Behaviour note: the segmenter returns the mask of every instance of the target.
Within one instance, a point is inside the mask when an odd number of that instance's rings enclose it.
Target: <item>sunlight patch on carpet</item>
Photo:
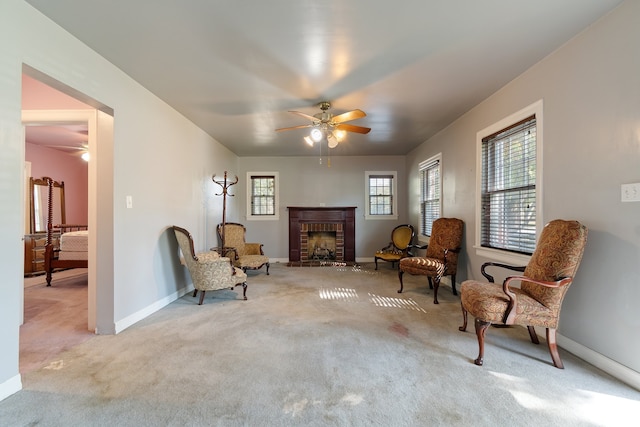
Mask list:
[[[320,288],[319,293],[320,298],[326,300],[337,300],[351,302],[357,301],[359,298],[355,289],[343,288],[336,288],[330,289],[324,288]]]
[[[352,406],[355,406],[363,402],[364,400],[363,396],[359,394],[349,393],[344,396],[341,400],[343,402],[347,403]]]
[[[427,312],[412,299],[407,299],[387,297],[377,295],[369,293],[369,297],[371,302],[375,305],[379,307],[386,307],[399,308],[413,310],[425,313]]]

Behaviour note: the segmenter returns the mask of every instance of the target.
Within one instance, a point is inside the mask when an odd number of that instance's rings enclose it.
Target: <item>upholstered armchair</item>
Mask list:
[[[456,277],[458,258],[461,248],[464,222],[456,218],[438,218],[433,222],[432,231],[429,242],[426,248],[426,253],[424,257],[408,257],[401,260],[398,274],[400,285],[399,293],[403,292],[403,274],[408,273],[414,275],[423,275],[427,276],[430,288],[434,289],[434,304],[438,304],[437,294],[441,279],[445,276],[451,276],[452,293],[457,296],[456,285]]]
[[[396,226],[392,231],[391,236],[391,240],[388,245],[376,252],[374,257],[375,267],[376,271],[378,268],[378,259],[392,263],[392,267],[403,258],[414,255],[410,251],[412,247],[412,243],[415,236],[414,226],[407,224]]]
[[[192,279],[194,286],[193,298],[197,296],[198,291],[201,291],[199,305],[202,305],[206,291],[226,289],[232,289],[236,286],[242,285],[243,289],[243,299],[246,300],[247,276],[243,271],[232,266],[230,258],[222,257],[217,253],[213,251],[195,254],[193,239],[190,233],[186,229],[176,226],[172,227],[179,245],[182,256]]]
[[[220,241],[224,243],[223,253],[232,259],[235,266],[241,269],[246,273],[246,269],[256,270],[266,266],[266,274],[269,275],[269,258],[264,254],[261,243],[246,243],[245,240],[246,229],[244,225],[237,223],[232,223],[226,222],[223,229],[223,224],[218,224],[217,229],[217,233]]]
[[[488,262],[482,265],[481,272],[489,283],[472,280],[465,280],[460,287],[463,318],[463,324],[459,329],[466,332],[468,312],[475,317],[475,326],[479,347],[479,355],[474,361],[477,366],[483,364],[485,334],[491,324],[527,326],[532,343],[540,344],[534,326],[545,328],[548,347],[555,367],[562,369],[563,365],[557,348],[556,335],[563,299],[574,278],[583,254],[587,238],[587,228],[576,221],[553,220],[544,227],[535,250],[526,267],[516,267],[504,264]],[[522,273],[522,274],[507,277],[502,284],[494,284],[494,278],[485,271],[489,267],[499,267]],[[521,287],[514,287],[518,282]]]

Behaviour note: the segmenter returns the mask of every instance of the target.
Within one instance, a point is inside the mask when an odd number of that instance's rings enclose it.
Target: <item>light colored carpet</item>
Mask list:
[[[582,426],[635,425],[640,408],[640,393],[562,350],[565,370],[553,368],[544,340],[539,346],[530,343],[526,328],[491,329],[487,335],[484,367],[475,366],[472,361],[477,355],[477,341],[474,332],[458,332],[461,318],[458,296],[453,296],[449,287],[441,287],[437,307],[424,277],[405,275],[405,292],[399,295],[397,273],[386,265],[376,272],[372,265],[335,267],[290,267],[273,263],[269,275],[249,271],[248,301],[241,301],[241,290],[207,293],[203,307],[189,294],[116,336],[97,336],[64,352],[46,366],[23,375],[24,390],[0,402],[0,425],[185,426],[410,426],[453,425]]]
[[[24,278],[25,294],[24,322],[20,329],[20,372],[25,373],[41,367],[49,360],[61,352],[81,343],[95,335],[87,330],[87,269],[71,269],[53,273],[52,287],[46,287],[46,280],[44,275]]]

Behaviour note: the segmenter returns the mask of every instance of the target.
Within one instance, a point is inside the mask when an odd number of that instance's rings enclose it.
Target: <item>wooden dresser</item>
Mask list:
[[[35,234],[28,234],[24,236],[25,249],[24,256],[24,274],[25,276],[44,273],[44,258],[46,239],[46,233],[37,233]],[[59,241],[59,233],[54,233],[52,237],[54,245],[58,247]]]

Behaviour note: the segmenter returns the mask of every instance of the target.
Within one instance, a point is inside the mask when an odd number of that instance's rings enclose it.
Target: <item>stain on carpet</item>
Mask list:
[[[395,323],[389,327],[389,331],[404,337],[408,337],[409,333],[408,329],[403,325],[399,323]]]

